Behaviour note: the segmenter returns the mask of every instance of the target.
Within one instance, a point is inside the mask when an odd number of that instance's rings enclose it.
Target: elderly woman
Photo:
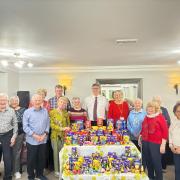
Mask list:
[[[58,107],[50,112],[50,118],[51,134],[51,140],[53,149],[54,163],[55,176],[58,177],[59,175],[59,153],[63,146],[64,142],[64,133],[65,131],[70,129],[69,126],[70,126],[70,122],[68,113],[65,109],[67,105],[67,98],[63,97],[60,97],[58,101]]]
[[[42,107],[46,108],[48,111],[49,113],[50,109],[50,105],[48,101],[46,100],[45,99],[47,95],[47,90],[45,89],[38,89],[36,93],[37,94],[42,96],[43,100]],[[29,107],[32,107],[33,106],[32,103],[31,101]]]
[[[128,104],[123,98],[123,92],[120,90],[116,90],[115,92],[114,90],[113,96],[114,100],[112,100],[109,102],[108,119],[112,119],[114,120],[114,124],[115,124],[117,120],[121,119],[122,120],[127,120],[129,113],[129,108]]]
[[[179,139],[180,135],[180,102],[179,102],[174,106],[173,111],[176,117],[177,118],[173,120],[170,126],[169,131],[169,146],[174,155],[175,172],[175,180],[179,180],[180,178],[180,137]]]
[[[155,96],[154,98],[153,96],[153,101],[158,103],[161,109],[161,112],[165,119],[168,126],[169,128],[171,121],[167,108],[163,107],[162,104],[162,100],[160,96]],[[161,159],[163,171],[165,172],[167,166],[167,162],[168,162],[172,163],[173,161],[173,156],[168,146],[168,142],[166,145],[166,152],[167,153],[163,154]]]
[[[162,100],[160,96],[155,96],[154,98],[153,96],[153,101],[157,102],[159,105],[161,109],[162,114],[164,117],[167,123],[168,127],[170,126],[171,121],[167,108],[163,107],[162,104]]]
[[[25,109],[25,108],[20,107],[19,104],[19,98],[18,96],[14,96],[10,98],[9,103],[10,107],[14,109],[15,110],[16,118],[17,116],[18,128],[18,136],[17,136],[15,145],[13,147],[13,171],[16,179],[20,179],[21,178],[20,169],[20,155],[23,143],[24,137],[25,133],[24,135],[22,120],[23,122],[23,116]]]
[[[134,106],[134,110],[131,111],[128,117],[127,122],[127,127],[130,133],[130,136],[132,141],[136,146],[139,150],[138,142],[138,138],[141,131],[142,126],[142,122],[143,122],[146,115],[146,113],[144,109],[142,109],[142,100],[140,99],[136,99],[133,104]]]
[[[168,129],[167,124],[164,117],[161,113],[159,104],[155,102],[149,102],[146,108],[147,114],[142,124],[142,129],[139,137],[139,144],[141,144],[140,139],[142,139],[142,151],[143,155],[145,158],[148,171],[148,175],[150,179],[154,179],[161,180],[163,179],[162,170],[161,158],[161,154],[165,153],[165,148],[168,135]],[[155,172],[155,177],[154,175]]]
[[[87,118],[87,114],[85,110],[85,109],[82,108],[80,98],[78,97],[73,97],[72,102],[73,107],[69,109],[71,110],[68,111],[69,115],[71,124],[72,123],[79,121],[82,121],[84,124],[84,120],[85,122]]]

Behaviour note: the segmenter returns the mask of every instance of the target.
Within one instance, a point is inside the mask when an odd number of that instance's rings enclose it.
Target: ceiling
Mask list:
[[[21,53],[21,57],[28,61],[32,61],[38,67],[89,66],[110,66],[133,65],[164,65],[175,64],[180,58],[180,0],[12,0],[0,0],[0,60],[5,59],[12,60],[16,59],[13,54],[17,52]],[[139,42],[135,43],[117,44],[115,39],[123,39],[126,38],[137,38]]]

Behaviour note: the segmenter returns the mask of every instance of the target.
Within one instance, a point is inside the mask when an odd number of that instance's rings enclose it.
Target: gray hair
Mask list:
[[[152,100],[152,101],[157,102],[160,104],[162,103],[162,101],[161,96],[154,96]]]
[[[0,98],[6,98],[8,101],[8,95],[5,93],[0,93]]]
[[[138,98],[137,97],[134,101],[134,104],[137,100],[138,101],[142,104],[143,103],[142,99]]]
[[[80,102],[80,98],[78,97],[74,97],[73,96],[72,101],[79,100]]]
[[[34,94],[31,99],[32,99],[33,102],[35,98],[40,97],[42,98],[42,96],[38,94]]]
[[[12,96],[11,98],[10,96],[9,103],[11,106],[11,102],[14,100],[17,100],[19,105],[19,97],[17,96]]]

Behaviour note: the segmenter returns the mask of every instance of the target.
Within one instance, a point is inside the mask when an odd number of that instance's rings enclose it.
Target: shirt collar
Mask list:
[[[152,118],[153,118],[159,115],[160,113],[159,112],[151,115],[147,115],[147,117]]]
[[[136,112],[134,108],[133,113],[142,113],[143,111],[142,107],[141,110],[137,112],[137,110]]]
[[[39,110],[36,110],[33,106],[33,111],[41,111],[42,109],[42,108],[41,106]]]
[[[100,95],[96,96],[92,95],[93,98],[98,97],[102,96]]]
[[[2,113],[3,113],[9,110],[8,109],[7,107],[4,111],[0,111]]]

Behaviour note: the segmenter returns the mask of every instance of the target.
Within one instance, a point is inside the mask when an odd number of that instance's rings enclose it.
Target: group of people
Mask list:
[[[158,96],[153,98],[151,102],[147,103],[146,109],[143,109],[141,99],[136,99],[133,104],[134,105],[133,109],[130,109],[128,102],[124,99],[122,90],[117,90],[113,92],[113,99],[109,101],[101,94],[100,84],[92,84],[92,95],[86,98],[82,104],[79,97],[74,97],[71,102],[67,97],[63,96],[63,88],[60,84],[55,86],[55,96],[46,101],[45,99],[48,92],[44,89],[39,89],[36,94],[33,95],[28,109],[19,106],[19,98],[16,96],[9,98],[6,94],[0,93],[0,141],[1,145],[0,153],[3,154],[4,168],[4,180],[11,180],[14,174],[16,179],[21,179],[20,168],[21,150],[25,139],[27,150],[27,171],[29,180],[33,180],[37,178],[41,180],[46,180],[47,178],[44,174],[44,168],[48,168],[49,164],[53,162],[55,176],[59,177],[59,153],[64,144],[64,132],[70,129],[71,124],[80,121],[87,122],[85,121],[90,119],[92,126],[97,125],[97,119],[104,119],[103,124],[106,125],[108,119],[112,119],[115,125],[117,120],[126,120],[131,139],[136,146],[142,151],[143,165],[148,171],[148,177],[151,179],[162,180],[163,178],[162,168],[166,167],[165,158],[166,160],[165,154],[167,143],[174,155],[175,171],[176,180],[180,180],[180,105],[179,101],[174,107],[173,111],[176,117],[171,123],[167,109],[161,106],[161,100]]]

